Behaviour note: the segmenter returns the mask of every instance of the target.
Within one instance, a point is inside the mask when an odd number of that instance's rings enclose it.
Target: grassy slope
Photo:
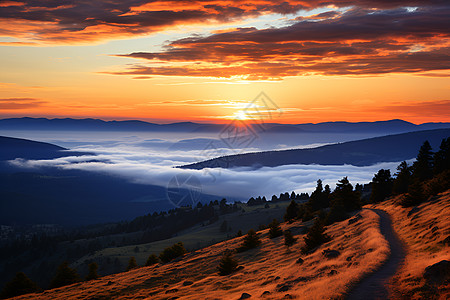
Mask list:
[[[384,210],[391,216],[395,230],[406,247],[406,259],[404,264],[394,277],[390,284],[394,298],[409,299],[450,299],[450,286],[445,286],[435,287],[426,284],[423,275],[425,268],[442,260],[450,260],[450,248],[441,242],[450,235],[450,191],[443,193],[433,201],[421,204],[417,209],[408,215],[412,208],[403,208],[395,204],[400,198],[395,198],[373,206]]]
[[[379,220],[377,214],[365,209],[361,213],[363,218],[352,225],[347,221],[334,224],[326,230],[333,239],[310,255],[300,255],[300,248],[303,244],[302,231],[304,224],[297,222],[290,224],[283,224],[284,229],[290,228],[300,242],[288,249],[284,246],[282,237],[271,240],[267,237],[267,229],[259,232],[263,242],[260,248],[237,254],[236,257],[244,269],[229,276],[218,276],[216,268],[224,249],[234,249],[242,242],[242,237],[229,240],[186,254],[182,259],[171,263],[142,268],[114,275],[104,277],[94,281],[76,284],[38,294],[22,296],[21,299],[53,299],[57,298],[72,299],[78,298],[113,299],[168,299],[176,296],[182,299],[238,299],[244,291],[256,298],[261,297],[263,292],[268,291],[267,299],[280,299],[289,294],[294,297],[305,299],[322,299],[337,298],[347,291],[352,284],[366,274],[379,266],[388,256],[389,248],[379,230]],[[327,248],[339,250],[341,253],[337,258],[327,259],[322,255],[322,250]],[[305,260],[303,264],[295,263],[300,256]],[[186,281],[193,283],[186,286]],[[330,271],[335,269],[336,273]]]

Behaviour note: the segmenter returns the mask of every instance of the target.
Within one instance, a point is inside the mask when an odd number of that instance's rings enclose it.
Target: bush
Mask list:
[[[97,263],[93,262],[89,264],[89,271],[87,276],[86,277],[86,281],[97,279],[99,276],[97,272],[98,268],[98,267]]]
[[[17,296],[30,293],[37,292],[40,290],[38,286],[26,276],[23,272],[18,272],[15,276],[11,281],[7,283],[0,294],[0,298],[8,298]]]
[[[164,251],[160,253],[159,258],[162,262],[166,263],[174,259],[183,255],[187,252],[182,242],[179,242],[165,249],[164,250]]]
[[[425,195],[422,184],[419,180],[415,180],[408,188],[408,192],[405,196],[400,202],[401,206],[405,207],[409,207],[418,205],[425,201],[427,197]]]
[[[290,230],[286,230],[285,232],[284,230],[284,244],[288,247],[292,246],[293,245],[297,242],[297,238],[295,238],[292,234]]]
[[[154,254],[151,254],[148,258],[146,262],[145,266],[150,266],[155,264],[159,262],[159,258]]]
[[[64,286],[72,284],[80,281],[80,278],[77,272],[73,269],[69,267],[68,262],[63,262],[58,268],[55,276],[51,282],[50,287],[51,288],[55,288]]]
[[[241,252],[258,247],[261,243],[261,242],[256,232],[252,229],[248,231],[247,235],[246,235],[242,244],[237,250],[239,252]]]
[[[286,210],[286,212],[284,216],[284,220],[287,222],[296,219],[298,214],[298,208],[299,210],[298,204],[294,201],[296,200],[291,200],[290,204],[289,205]]]
[[[126,271],[130,271],[130,270],[138,268],[138,267],[135,257],[133,256],[134,257],[130,257],[128,265]]]
[[[306,237],[304,237],[305,245],[306,246],[302,247],[301,252],[305,254],[311,251],[317,247],[330,240],[330,239],[324,232],[324,226],[321,220],[320,219],[316,219],[315,223],[313,225],[309,230]]]
[[[283,235],[283,232],[278,221],[279,220],[274,219],[269,225],[269,238],[272,239],[280,236]]]
[[[236,271],[237,270],[238,262],[236,259],[235,260],[231,251],[226,251],[221,259],[221,260],[218,267],[217,268],[219,272],[219,275],[223,276],[228,275]]]
[[[329,225],[335,222],[339,222],[344,220],[348,218],[348,216],[344,206],[341,202],[334,202],[332,206],[325,219],[325,225]]]

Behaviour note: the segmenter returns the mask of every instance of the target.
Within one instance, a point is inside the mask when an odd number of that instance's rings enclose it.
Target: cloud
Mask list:
[[[422,6],[412,10],[407,8],[379,9],[353,8],[340,15],[328,13],[315,20],[303,19],[284,27],[263,29],[251,28],[240,28],[207,36],[194,36],[173,41],[160,52],[137,52],[118,56],[142,59],[151,65],[135,65],[126,70],[114,72],[108,74],[142,76],[147,75],[240,78],[252,80],[281,79],[288,76],[298,76],[311,74],[334,75],[374,75],[390,73],[416,73],[432,71],[450,70],[450,4],[441,6]],[[155,63],[165,62],[162,66]]]
[[[34,98],[0,98],[0,109],[9,110],[14,110],[27,109],[32,108],[39,107],[45,104],[47,102]]]
[[[293,14],[301,10],[309,10],[324,6],[343,7],[355,6],[355,2],[346,0],[326,0],[306,1],[284,0],[265,1],[261,0],[253,1],[236,0],[232,1],[205,0],[197,1],[183,1],[133,0],[129,1],[107,0],[89,1],[85,0],[75,1],[64,0],[60,1],[46,1],[23,0],[19,1],[5,1],[0,4],[2,8],[0,12],[0,35],[18,38],[24,41],[42,43],[82,43],[119,38],[137,36],[157,32],[181,25],[198,24],[212,24],[232,22],[267,14]],[[368,8],[393,8],[405,6],[433,6],[445,4],[443,0],[422,1],[404,0],[389,1],[381,0],[365,0],[356,2],[359,7]]]

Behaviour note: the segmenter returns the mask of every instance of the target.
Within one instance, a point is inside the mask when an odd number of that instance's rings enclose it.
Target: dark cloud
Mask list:
[[[113,74],[183,76],[230,77],[240,75],[248,79],[280,79],[287,76],[298,76],[312,73],[330,75],[369,75],[389,73],[405,73],[446,70],[450,68],[450,5],[438,7],[422,7],[415,9],[398,8],[383,10],[374,10],[354,8],[340,15],[329,13],[330,18],[314,20],[300,20],[289,26],[259,30],[255,28],[239,28],[233,31],[215,34],[203,37],[196,36],[173,41],[160,52],[137,52],[120,56],[136,58],[152,62],[167,62],[165,66],[135,66],[127,70]],[[184,64],[190,62],[195,64]]]
[[[338,7],[356,6],[363,8],[392,8],[408,6],[424,6],[431,7],[448,3],[442,0],[421,1],[405,0],[390,1],[386,0],[363,0],[358,2],[343,0],[326,1],[322,0],[308,1],[281,0],[269,1],[245,1],[241,0],[229,1],[210,0],[196,1],[174,0],[170,1],[134,0],[125,1],[111,0],[90,1],[86,0],[73,1],[69,0],[25,0],[23,1],[7,1],[0,4],[0,20],[2,24],[0,31],[2,35],[28,39],[33,35],[35,40],[42,42],[82,42],[108,39],[120,36],[125,36],[145,34],[166,29],[171,26],[179,24],[218,22],[226,22],[271,13],[291,14],[303,9],[312,9],[331,5]]]

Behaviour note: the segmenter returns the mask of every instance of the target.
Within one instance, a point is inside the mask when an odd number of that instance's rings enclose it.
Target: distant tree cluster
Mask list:
[[[261,197],[261,196],[256,197],[256,198],[252,197],[247,201],[247,205],[249,206],[253,206],[271,203],[283,202],[284,201],[294,200],[301,201],[305,201],[309,199],[309,197],[308,193],[305,193],[297,194],[293,191],[289,194],[288,192],[282,193],[281,193],[278,198],[276,195],[273,195],[270,201],[267,201],[265,196]]]

